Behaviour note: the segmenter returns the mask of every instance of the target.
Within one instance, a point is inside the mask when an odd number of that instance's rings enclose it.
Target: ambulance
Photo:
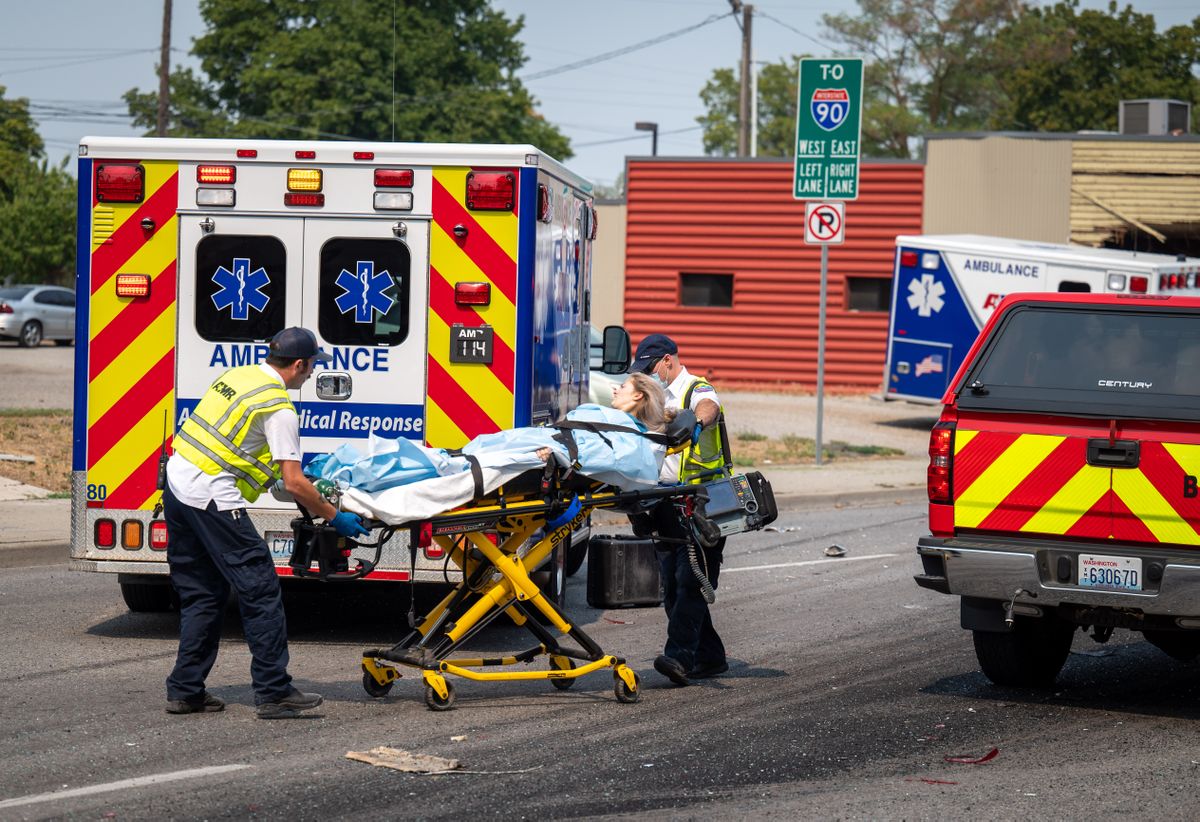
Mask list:
[[[458,448],[480,433],[552,422],[588,398],[590,270],[597,225],[590,183],[533,146],[85,137],[79,146],[77,307],[72,484],[71,569],[116,574],[126,602],[133,611],[170,608],[159,474],[174,434],[215,378],[227,369],[263,361],[269,338],[285,326],[309,327],[332,357],[298,393],[304,459],[347,443],[365,445],[370,435],[410,438],[434,447]],[[413,571],[406,538],[394,536],[370,579],[444,583],[448,578],[436,544],[417,557]],[[288,576],[295,506],[264,495],[251,507],[281,576]]]
[[[1200,258],[1048,243],[966,234],[960,235],[897,236],[888,343],[883,393],[886,398],[933,404],[939,402],[983,325],[1007,294],[1029,292],[1085,292],[1119,294],[1200,295]]]

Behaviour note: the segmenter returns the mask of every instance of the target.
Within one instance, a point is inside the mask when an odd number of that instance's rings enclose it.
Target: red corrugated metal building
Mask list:
[[[707,374],[719,384],[754,382],[816,386],[820,246],[804,244],[805,203],[791,198],[793,167],[790,160],[699,158],[629,158],[626,170],[627,229],[624,322],[635,343],[648,333],[665,332],[679,343],[683,360],[694,373]],[[924,167],[916,162],[867,161],[861,165],[859,199],[846,204],[846,243],[830,246],[827,308],[825,380],[827,390],[865,392],[878,390],[882,382],[896,234],[921,234]]]

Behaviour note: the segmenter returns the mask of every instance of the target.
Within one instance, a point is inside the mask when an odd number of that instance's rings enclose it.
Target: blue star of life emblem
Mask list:
[[[356,261],[356,272],[352,273],[344,269],[339,274],[335,282],[337,286],[343,289],[343,293],[335,299],[335,303],[341,314],[346,314],[353,310],[355,323],[370,323],[376,311],[385,316],[395,303],[395,298],[386,293],[394,284],[388,271],[374,272],[374,261]]]
[[[234,258],[232,262],[232,270],[223,266],[218,267],[212,278],[212,282],[220,288],[211,296],[217,311],[230,307],[232,320],[248,320],[250,307],[260,313],[264,311],[270,300],[269,296],[260,290],[270,284],[270,277],[261,266],[251,271],[251,258]]]

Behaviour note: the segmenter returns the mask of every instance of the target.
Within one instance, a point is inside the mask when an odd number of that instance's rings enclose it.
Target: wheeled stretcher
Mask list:
[[[724,535],[763,527],[776,517],[770,486],[759,474],[717,478],[708,482],[623,491],[564,468],[551,459],[542,469],[528,471],[454,509],[412,522],[369,522],[380,529],[377,542],[360,544],[379,550],[399,528],[409,529],[411,554],[435,543],[462,572],[461,581],[419,622],[410,616],[411,631],[392,647],[368,649],[362,655],[362,684],[369,695],[385,697],[405,666],[422,672],[425,702],[433,710],[449,710],[456,698],[450,675],[478,681],[515,680],[548,680],[561,691],[571,687],[578,678],[600,670],[612,671],[616,699],[627,704],[640,700],[639,679],[623,658],[606,652],[543,593],[531,576],[598,508],[638,515],[668,498],[698,540],[712,540]],[[332,580],[366,577],[375,565],[362,558],[354,569],[349,568],[348,549],[336,535],[305,516],[293,521],[296,548],[291,562],[294,574]],[[455,656],[467,643],[503,614],[529,630],[537,644],[511,655],[496,657]],[[672,450],[687,445],[692,426],[683,418],[666,435]],[[526,668],[541,656],[549,657],[547,668]]]

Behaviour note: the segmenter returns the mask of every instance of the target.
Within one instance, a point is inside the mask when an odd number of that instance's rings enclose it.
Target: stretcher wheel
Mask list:
[[[433,711],[445,711],[452,710],[456,695],[452,683],[446,682],[447,695],[444,700],[431,685],[426,683],[424,692],[426,705]]]
[[[365,690],[369,696],[377,698],[385,697],[391,691],[394,682],[389,682],[385,684],[381,684],[369,673],[364,672],[362,679],[362,683]]]
[[[553,669],[560,670],[572,670],[576,667],[573,661],[568,657],[551,657],[551,664]],[[549,680],[555,688],[562,691],[568,690],[575,682],[576,678],[553,678]]]
[[[631,690],[623,678],[619,675],[614,673],[614,692],[618,701],[622,703],[630,704],[639,702],[641,698],[640,688],[636,686],[640,681],[635,672],[634,677],[635,682],[635,688]]]

